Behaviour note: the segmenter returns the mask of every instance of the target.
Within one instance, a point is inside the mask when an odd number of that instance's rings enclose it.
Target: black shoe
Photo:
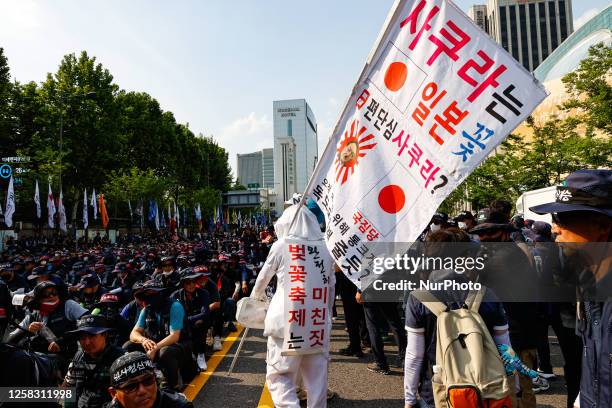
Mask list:
[[[367,369],[372,372],[381,374],[385,375],[389,375],[390,371],[388,367],[383,367],[381,366],[376,362],[367,365]]]
[[[343,355],[344,356],[355,356],[359,358],[362,358],[364,355],[362,351],[360,350],[355,350],[350,347],[346,347],[339,350],[339,354]]]
[[[227,331],[230,333],[238,331],[237,330],[237,329],[233,322],[229,322],[227,327]]]

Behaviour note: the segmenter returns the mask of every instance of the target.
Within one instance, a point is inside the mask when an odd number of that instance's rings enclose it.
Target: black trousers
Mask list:
[[[206,335],[209,328],[211,327],[212,323],[211,319],[209,317],[205,317],[205,318],[198,320],[191,324],[191,330],[193,349],[196,354],[204,353],[206,346]]]
[[[349,337],[349,346],[353,351],[361,350],[361,342],[369,342],[368,333],[365,321],[364,307],[356,301],[355,297],[357,290],[356,286],[341,272],[336,275],[337,288],[342,300],[346,325]]]
[[[190,345],[179,343],[160,348],[154,361],[158,367],[163,373],[167,383],[167,387],[171,389],[176,389],[179,384],[180,369],[186,365],[191,357],[189,350],[190,350]],[[128,341],[123,346],[128,352],[137,351],[145,352],[145,351],[141,344]]]
[[[380,302],[366,302],[364,305],[365,317],[374,356],[377,362],[381,367],[388,368],[387,360],[384,351],[384,344],[380,332],[381,321],[386,321],[394,336],[398,349],[399,360],[403,360],[407,344],[407,337],[396,303]]]
[[[548,373],[552,372],[552,367],[550,359],[550,350],[548,338],[549,327],[552,327],[555,334],[558,340],[564,360],[564,375],[567,387],[568,394],[567,407],[572,408],[580,389],[582,346],[582,340],[576,334],[574,329],[563,326],[559,311],[553,303],[551,307],[547,308],[546,313],[540,313],[537,336],[537,342],[538,366],[540,370]]]

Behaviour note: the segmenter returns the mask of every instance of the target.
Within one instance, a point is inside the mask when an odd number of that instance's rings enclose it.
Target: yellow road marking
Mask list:
[[[238,340],[244,328],[238,324],[236,324],[238,331],[226,337],[223,342],[223,349],[214,353],[207,362],[207,371],[199,373],[190,384],[189,383],[183,392],[189,401],[193,401],[203,387],[215,371],[217,367],[224,357],[226,356],[234,342]]]
[[[271,395],[268,389],[267,384],[266,382],[262,391],[262,393],[258,404],[258,408],[274,408],[274,404],[272,400]]]

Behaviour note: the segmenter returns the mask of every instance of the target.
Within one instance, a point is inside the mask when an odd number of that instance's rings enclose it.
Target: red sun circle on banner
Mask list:
[[[404,207],[406,200],[405,194],[403,190],[400,186],[396,185],[388,185],[380,190],[378,197],[378,202],[381,208],[387,213],[394,214],[400,211]]]
[[[384,80],[386,86],[389,90],[394,92],[400,90],[406,82],[407,76],[407,67],[404,63],[396,61],[390,64],[387,69],[385,73]]]

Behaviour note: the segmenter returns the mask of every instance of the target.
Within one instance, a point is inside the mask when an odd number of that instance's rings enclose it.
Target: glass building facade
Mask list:
[[[274,188],[279,200],[288,194],[290,198],[289,191],[304,192],[310,177],[316,165],[318,158],[317,124],[314,114],[305,99],[297,99],[293,100],[282,100],[273,102],[274,159]]]
[[[529,71],[534,71],[573,31],[572,5],[570,0],[489,0],[487,8],[490,35],[518,61]]]

